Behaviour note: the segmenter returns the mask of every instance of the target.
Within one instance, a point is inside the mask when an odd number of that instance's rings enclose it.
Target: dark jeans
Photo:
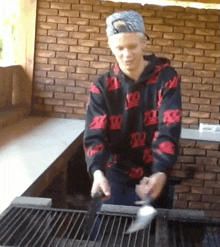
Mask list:
[[[103,203],[107,204],[122,205],[132,206],[136,206],[135,201],[139,201],[140,199],[137,195],[135,191],[136,182],[128,177],[126,175],[121,169],[115,166],[116,167],[113,167],[108,171],[107,176],[108,181],[111,188],[111,198]],[[169,187],[169,183],[167,181],[167,183],[164,188],[164,189],[159,198],[152,202],[152,206],[156,208],[172,208],[172,192]]]

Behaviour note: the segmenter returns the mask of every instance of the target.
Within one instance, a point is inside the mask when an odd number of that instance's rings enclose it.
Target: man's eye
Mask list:
[[[121,51],[123,50],[123,47],[117,47],[118,50]]]

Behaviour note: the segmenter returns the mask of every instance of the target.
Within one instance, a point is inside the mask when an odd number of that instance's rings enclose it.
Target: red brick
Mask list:
[[[162,39],[163,35],[163,32],[149,31],[147,31],[147,33],[151,40],[154,39]],[[149,42],[148,46],[150,44]],[[152,44],[152,41],[151,42]]]
[[[109,69],[110,67],[110,63],[102,62],[90,62],[90,66],[91,68],[102,69]]]
[[[37,24],[37,28],[45,29],[49,29],[47,30],[51,29],[56,30],[57,28],[57,24],[55,23],[42,22],[38,22]]]
[[[205,49],[205,50],[210,49],[215,49],[215,44],[211,43],[200,43],[196,42],[195,45],[196,48]]]
[[[192,193],[199,194],[213,194],[213,188],[206,188],[192,187],[191,190]],[[204,183],[208,183],[211,181],[207,181]]]
[[[80,32],[84,32],[95,33],[99,33],[99,27],[89,26],[80,26],[79,29]]]
[[[49,5],[50,7],[49,2],[44,2],[38,1],[38,8],[48,8],[49,10]]]
[[[58,85],[67,86],[65,85],[70,86],[75,86],[75,84],[74,80],[62,79],[55,79],[55,84]]]
[[[80,46],[84,46],[93,47],[98,46],[98,41],[92,40],[79,40],[78,43]]]
[[[216,29],[220,30],[219,29],[219,23],[217,22],[207,22],[206,24],[207,28]]]
[[[190,141],[180,140],[180,143],[182,148],[187,147],[195,147],[196,143],[195,141]]]
[[[215,195],[206,195],[202,196],[202,201],[205,202],[216,203],[220,203],[220,197]]]
[[[73,45],[77,45],[77,40],[76,39],[62,38],[58,38],[58,39],[57,43],[60,44]]]
[[[196,202],[189,202],[189,207],[188,205],[189,208],[200,209],[210,209],[210,203]]]
[[[205,181],[204,183],[205,187],[212,188],[220,188],[220,181]]]
[[[34,96],[38,97],[47,98],[52,98],[53,97],[53,93],[52,92],[48,92],[45,91],[41,92],[34,92]]]
[[[194,29],[190,27],[174,27],[174,32],[177,33],[181,33],[192,34],[194,31]]]
[[[97,61],[98,59],[98,55],[88,54],[78,54],[78,59],[89,61]]]
[[[96,69],[89,68],[77,67],[76,69],[76,73],[83,74],[96,74]]]
[[[77,4],[73,4],[72,7],[73,10],[84,11],[92,11],[92,5],[87,5]]]
[[[41,43],[36,43],[36,50],[47,50],[47,46],[49,45]]]
[[[113,13],[113,7],[99,6],[93,6],[93,12],[108,13],[108,15],[112,13]]]
[[[37,83],[50,84],[54,84],[54,79],[50,78],[41,78],[37,77],[34,79],[35,83]]]
[[[60,51],[68,51],[68,45],[56,44],[49,44],[49,50]]]
[[[205,51],[205,56],[213,57],[220,58],[220,54],[219,50],[215,50],[217,51]]]
[[[195,57],[195,62],[202,63],[215,63],[215,59],[214,58],[202,57]]]
[[[145,25],[146,24],[155,24],[153,25],[159,24],[157,25],[162,24],[163,24],[163,18],[157,18],[147,17],[143,17]]]
[[[153,10],[147,10],[145,9],[141,11],[142,18],[143,17],[154,17],[155,15],[155,11]],[[160,17],[159,15],[158,17]]]
[[[174,207],[175,208],[179,208],[177,209],[181,208],[184,209],[188,208],[187,202],[185,201],[181,201],[177,200],[175,201],[174,202],[173,208]]]
[[[46,112],[51,111],[52,111],[53,107],[50,105],[43,105],[37,104],[39,105],[34,104],[33,106],[34,112],[37,112],[37,115],[43,114],[41,115],[44,116],[46,115]]]
[[[187,96],[199,97],[199,91],[185,90],[180,91],[182,92],[182,95]]]
[[[219,82],[219,78],[202,78],[202,83],[213,84],[217,84],[218,86]]]
[[[220,40],[220,37],[214,36],[206,36],[206,41],[208,42],[215,43],[219,44]]]
[[[163,7],[164,11],[172,11],[180,13],[180,12],[184,12],[185,10],[185,8],[184,7],[176,6],[165,6]]]
[[[65,72],[70,73],[68,72],[74,73],[76,71],[75,67],[70,66],[56,65],[55,67],[55,71]]]
[[[214,172],[219,173],[220,171],[220,166],[216,165],[206,165],[205,167],[205,171]]]
[[[55,37],[41,36],[37,36],[36,39],[37,42],[48,43],[52,44],[50,43],[56,43],[56,38]]]
[[[173,40],[158,39],[154,39],[153,41],[153,45],[166,46],[173,46]]]
[[[214,194],[216,195],[220,195],[220,189],[214,189]]]
[[[80,4],[87,4],[96,5],[100,5],[100,1],[94,0],[80,0]]]
[[[86,110],[83,108],[74,108],[74,113],[79,114],[86,114]]]
[[[201,195],[195,194],[179,194],[179,199],[185,201],[200,201],[201,199]]]
[[[102,41],[106,41],[107,39],[106,35],[104,34],[95,34],[91,33],[90,36],[90,38],[95,40]]]
[[[202,14],[200,13],[205,13],[205,9],[200,9],[192,7],[186,7],[185,10],[185,12],[190,13],[197,13]]]
[[[73,73],[69,73],[68,77],[69,79],[80,80],[88,80],[88,74],[83,74]]]
[[[156,14],[157,17],[161,17],[173,19],[177,17],[177,13],[173,12],[163,11],[157,11]]]
[[[54,9],[61,9],[61,10],[65,9],[69,10],[67,9],[71,9],[71,4],[65,3],[56,3],[52,2],[51,4],[51,8]]]
[[[183,39],[183,34],[175,33],[164,33],[164,39],[168,39],[181,40]]]
[[[56,99],[44,99],[44,103],[47,105],[63,105],[64,103],[64,101],[59,99],[60,100]]]
[[[199,111],[200,109],[200,111],[215,112],[219,112],[219,106],[215,106],[205,105],[200,105]]]
[[[196,16],[197,17],[195,14],[183,13],[178,13],[178,14],[177,18],[180,19],[192,20],[196,20]]]
[[[181,78],[181,82],[186,82],[195,83],[201,83],[201,77],[197,77],[193,76],[195,77],[191,76],[182,76]],[[196,85],[198,84],[194,84]]]
[[[203,22],[193,21],[189,20],[191,21],[186,20],[185,22],[185,26],[193,27],[204,28],[205,28],[205,24],[207,23]]]
[[[210,118],[210,113],[206,112],[197,111],[199,112],[195,111],[190,111],[190,117],[205,118],[203,119]]]
[[[186,103],[182,103],[182,104],[183,109],[194,110],[198,110],[199,108],[199,106],[195,104]]]
[[[61,23],[66,24],[67,22],[67,18],[66,17],[52,16],[48,16],[47,19],[48,22],[57,23]]]
[[[196,163],[198,164],[205,165],[209,165],[213,166],[217,165],[217,158],[203,157],[197,157],[196,159]]]
[[[198,124],[198,118],[194,118],[184,117],[182,119],[182,123],[185,124]]]
[[[197,90],[208,91],[212,91],[212,85],[204,84],[193,84],[193,89]]]
[[[99,61],[104,62],[108,62],[115,63],[116,61],[115,57],[114,56],[110,56],[100,55],[99,57]]]
[[[74,31],[78,31],[78,25],[74,25],[64,24],[58,24],[58,30],[68,31],[69,32]]]
[[[69,36],[70,38],[81,39],[89,39],[89,33],[79,32],[70,32]]]
[[[182,76],[184,75],[191,76],[193,75],[193,70],[187,69],[177,68],[179,69],[176,69],[179,75]]]
[[[183,64],[183,68],[195,69],[196,71],[196,69],[201,70],[203,69],[203,64],[201,63],[196,63],[184,62]]]
[[[173,27],[165,25],[153,25],[153,31],[169,32],[173,32]]]
[[[147,45],[145,49],[145,51],[148,51],[153,53],[162,52],[162,47],[161,46]],[[165,50],[165,47],[164,48]]]
[[[80,17],[84,18],[93,19],[100,19],[100,13],[95,12],[97,13],[89,12],[80,12]]]
[[[88,61],[78,60],[70,60],[69,63],[70,66],[81,67],[89,67],[89,62]]]
[[[55,57],[55,52],[53,51],[40,50],[36,50],[35,55],[35,56],[44,57]]]
[[[208,71],[202,70],[204,71],[198,70],[199,71],[195,70],[194,73],[195,76],[198,76],[203,78],[206,77],[214,77],[214,72],[210,71]]]
[[[218,150],[218,144],[213,144],[197,142],[196,145],[196,147],[203,148],[203,149]]]
[[[70,46],[69,52],[70,50],[70,52],[83,53],[89,53],[89,49],[91,49],[89,47],[77,46]]]
[[[68,22],[69,24],[82,25],[89,25],[89,19],[77,18],[68,18]],[[92,26],[91,22],[90,23]]]
[[[182,96],[181,98],[182,102],[189,102],[190,98],[188,97]],[[187,115],[188,117],[188,114]]]
[[[194,60],[194,56],[184,55],[175,55],[174,58],[174,60],[178,61],[189,62],[193,62]]]
[[[55,112],[68,113],[72,113],[73,111],[74,110],[70,107],[64,106],[55,106],[54,109]]]
[[[183,47],[183,48],[187,47],[190,48],[194,47],[194,42],[187,41],[183,40],[175,40],[174,42],[174,46]]]
[[[76,18],[79,17],[79,11],[64,10],[59,10],[59,16],[66,17],[72,17]]]
[[[122,3],[120,2],[115,2],[101,1],[101,5],[104,6],[120,7],[121,7]]]
[[[47,15],[57,16],[58,14],[58,10],[52,9],[48,9],[38,8],[38,15],[44,15],[49,16]]]
[[[182,111],[182,116],[184,117],[188,117],[189,115],[189,111],[184,109]],[[180,100],[183,102],[185,101]]]
[[[198,15],[198,21],[213,22],[217,22],[218,20],[218,16],[216,15],[217,16],[213,15]]]
[[[56,92],[64,92],[64,87],[63,86],[51,85],[46,85],[45,89],[47,90],[45,91]]]
[[[205,92],[207,91],[203,92],[202,90],[201,95],[201,97],[208,98],[219,98],[219,93],[211,92]]]
[[[207,157],[220,157],[220,152],[219,151],[207,150]]]
[[[214,173],[200,172],[196,172],[198,173],[195,173],[194,177],[195,179],[208,180],[215,180],[216,176],[216,174]]]
[[[203,180],[199,180],[194,178],[192,179],[187,179],[184,181],[182,181],[182,185],[187,186],[185,185],[189,186],[198,187],[203,187]],[[196,168],[201,170],[201,171],[205,170],[203,169],[204,167],[197,166],[197,167],[195,166]],[[181,168],[183,169],[186,167],[184,166]],[[189,166],[194,166],[192,165],[191,165]]]
[[[68,37],[68,32],[64,31],[49,30],[48,29],[48,34],[49,36],[60,37],[65,37],[63,38]]]
[[[203,150],[196,148],[184,148],[183,153],[185,155],[205,155],[205,150]]]
[[[220,120],[220,114],[218,113],[211,113],[211,118]]]
[[[79,87],[66,87],[66,92],[69,93],[83,94],[87,93],[86,92],[85,88]]]
[[[67,73],[57,72],[48,72],[48,77],[57,78],[67,78]]]
[[[42,15],[38,15],[37,20],[37,22],[46,22],[47,18],[47,17]]]
[[[164,24],[168,25],[179,26],[184,26],[184,20],[176,19],[164,19]]]
[[[54,65],[46,64],[35,64],[35,70],[52,71],[54,70]]]
[[[57,52],[56,55],[57,58],[63,58],[72,59],[76,59],[76,53],[66,52]]]
[[[178,54],[182,54],[182,48],[178,47],[163,47],[163,52],[171,53]]]
[[[177,185],[175,187],[175,192],[178,193],[176,192],[180,193],[189,192],[190,191],[190,187],[189,186]]]
[[[110,55],[111,53],[112,52],[108,49],[100,48],[92,48],[91,51],[92,54],[97,54],[106,55]]]
[[[76,86],[86,88],[90,88],[91,84],[91,83],[92,82],[88,81],[83,80],[85,81],[79,80],[76,81]]]
[[[84,107],[85,103],[85,102],[80,101],[76,100],[66,100],[65,102],[65,106],[76,107]]]
[[[47,35],[47,30],[43,29],[41,29],[37,28],[36,33],[37,36],[42,36]]]

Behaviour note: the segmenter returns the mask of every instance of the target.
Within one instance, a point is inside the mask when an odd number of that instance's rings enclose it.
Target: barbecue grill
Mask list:
[[[93,226],[90,231],[90,233],[86,235],[83,230],[83,225],[87,212],[80,210],[58,209],[47,207],[28,205],[15,205],[11,204],[0,216],[0,246],[9,247],[51,247],[96,247],[100,246],[107,247],[155,247],[203,247],[220,247],[220,220],[207,217],[203,211],[171,209],[158,209],[158,214],[149,227],[143,230],[130,234],[125,234],[128,227],[135,218],[138,207],[103,205],[101,210],[96,216]]]

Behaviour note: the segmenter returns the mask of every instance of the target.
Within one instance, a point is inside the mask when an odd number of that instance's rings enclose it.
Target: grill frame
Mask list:
[[[172,233],[173,229],[179,226],[180,236],[187,241],[187,235],[184,235],[185,228],[180,228],[185,224],[199,224],[211,228],[211,236],[208,235],[208,231],[205,233],[207,236],[204,241],[208,241],[207,239],[212,237],[215,227],[219,237],[218,242],[220,239],[220,220],[208,217],[204,217],[203,213],[195,211],[194,213],[188,210],[162,209],[158,209],[158,214],[153,222],[147,229],[128,235],[124,234],[131,222],[135,218],[138,207],[124,206],[120,207],[113,205],[107,205],[108,211],[104,208],[97,214],[95,222],[100,221],[95,235],[92,229],[89,236],[85,236],[82,232],[83,221],[87,212],[83,210],[76,210],[48,208],[29,205],[11,205],[0,217],[0,246],[12,246],[41,247],[60,246],[64,247],[75,246],[82,247],[80,246],[94,247],[101,246],[105,247],[109,246],[126,247],[130,246],[141,247],[149,246],[164,247],[168,246],[187,247],[191,246],[180,239],[178,244],[170,245],[170,241],[177,241],[176,233]],[[5,233],[3,227],[10,224],[10,228],[7,229],[10,233],[5,241],[3,238]],[[172,221],[174,226],[169,232],[168,230],[168,224],[172,226]],[[212,247],[219,246],[218,244],[208,245]],[[23,232],[18,233],[18,229],[23,229]],[[11,224],[8,217],[12,215]],[[75,226],[77,232],[72,232]],[[114,210],[119,208],[118,213]],[[94,222],[93,228],[96,226]],[[100,236],[101,230],[103,232]],[[41,243],[38,242],[42,239]],[[16,227],[16,221],[18,224]],[[212,241],[216,240],[213,238]]]

